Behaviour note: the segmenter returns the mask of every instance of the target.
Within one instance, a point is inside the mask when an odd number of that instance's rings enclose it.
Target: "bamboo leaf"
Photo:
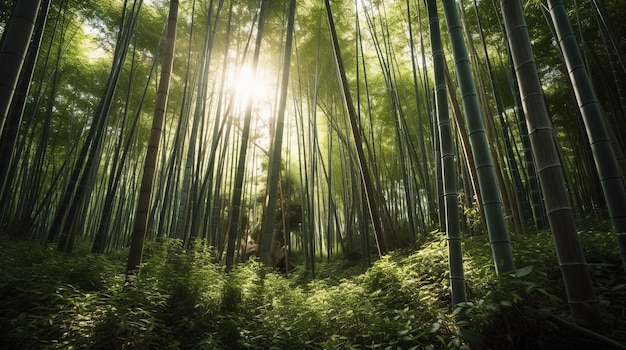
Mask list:
[[[523,268],[515,270],[511,275],[514,277],[519,278],[529,275],[532,272],[533,268],[532,266],[528,266]]]

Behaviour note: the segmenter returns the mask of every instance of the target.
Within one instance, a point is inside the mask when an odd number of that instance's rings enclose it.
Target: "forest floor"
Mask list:
[[[5,349],[438,349],[453,348],[476,349],[614,349],[624,345],[608,343],[609,339],[626,345],[626,274],[621,265],[614,237],[605,224],[590,226],[578,232],[585,251],[605,323],[591,333],[571,325],[564,288],[550,235],[546,232],[510,236],[518,270],[495,276],[488,240],[483,236],[465,237],[463,242],[468,301],[451,309],[445,236],[432,233],[416,252],[395,252],[375,262],[371,268],[363,271],[359,261],[320,258],[316,266],[316,279],[302,266],[287,276],[278,274],[253,261],[238,266],[226,275],[223,263],[215,260],[210,250],[200,244],[183,252],[177,240],[147,245],[141,272],[130,284],[125,282],[124,270],[127,249],[103,255],[90,255],[88,245],[79,242],[73,255],[68,256],[32,242],[11,239],[5,234],[0,236],[0,348]],[[293,254],[293,261],[298,262],[298,254]]]

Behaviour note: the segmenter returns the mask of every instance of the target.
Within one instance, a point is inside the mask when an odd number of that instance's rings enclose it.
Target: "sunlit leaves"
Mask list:
[[[567,313],[567,307],[559,297],[564,291],[557,281],[559,273],[551,252],[550,235],[544,232],[535,236],[512,236],[517,252],[523,252],[523,268],[495,277],[485,237],[478,236],[465,240],[465,261],[470,300],[453,311],[464,318],[455,323],[450,314],[444,240],[440,237],[423,245],[421,251],[410,254],[397,252],[379,261],[365,273],[345,268],[346,260],[325,267],[330,278],[306,282],[302,269],[289,277],[274,274],[256,260],[236,267],[226,276],[222,266],[214,260],[211,248],[199,242],[182,252],[180,239],[148,244],[143,272],[133,282],[133,287],[124,286],[123,251],[106,256],[85,256],[89,246],[79,241],[76,257],[68,257],[51,250],[32,247],[29,242],[10,241],[3,236],[0,242],[1,252],[0,294],[5,302],[0,303],[1,346],[9,346],[19,341],[22,346],[50,349],[64,346],[107,348],[153,348],[166,346],[196,348],[229,348],[241,346],[252,349],[281,348],[315,349],[412,348],[438,349],[459,346],[505,348],[523,344],[564,345],[568,332],[545,320],[552,315]],[[618,255],[603,243],[612,236],[601,231],[584,231],[580,237],[592,255],[591,266],[608,320],[618,325],[625,309],[626,290]]]

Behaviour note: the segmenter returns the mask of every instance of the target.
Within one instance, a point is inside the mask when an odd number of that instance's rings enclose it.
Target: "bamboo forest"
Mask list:
[[[626,5],[621,0],[0,0],[0,349],[626,349]]]

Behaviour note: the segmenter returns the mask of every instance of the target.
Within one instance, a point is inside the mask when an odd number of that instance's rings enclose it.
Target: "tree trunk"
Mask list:
[[[332,11],[329,0],[325,0],[326,12],[330,30],[335,62],[337,69],[340,86],[348,112],[352,134],[356,151],[362,180],[365,186],[368,206],[380,254],[385,253],[398,247],[398,243],[395,232],[389,227],[383,228],[383,222],[380,211],[379,203],[379,199],[370,174],[370,170],[366,161],[361,134],[361,130],[350,92],[338,41],[337,34],[335,29]]]
[[[158,152],[164,120],[166,112],[169,89],[174,58],[178,9],[178,0],[171,0],[169,9],[165,49],[162,61],[160,79],[157,92],[155,107],[151,130],[146,151],[146,156],[138,201],[131,240],[131,245],[126,270],[127,276],[134,275],[139,271],[139,267],[141,263],[144,243],[147,229],[148,213],[150,206],[150,200],[155,172]]]
[[[444,10],[452,47],[462,99],[472,151],[476,165],[476,169],[482,200],[494,261],[495,270],[498,274],[515,269],[508,234],[508,229],[505,221],[501,196],[497,183],[497,179],[479,107],[470,65],[460,23],[458,12],[454,0],[443,0]]]
[[[241,133],[240,147],[238,157],[238,161],[233,186],[233,194],[227,233],[228,237],[227,250],[226,269],[230,270],[233,265],[235,245],[240,219],[242,196],[242,191],[245,172],[246,159],[250,133],[250,128],[252,112],[252,98],[249,98],[245,107],[244,123]],[[253,55],[252,70],[252,75],[256,77],[265,20],[265,15],[268,5],[267,0],[261,0],[256,41]]]
[[[33,37],[33,45],[29,47],[26,59],[26,65],[21,74],[22,76],[14,96],[3,128],[0,129],[0,213],[3,213],[5,207],[9,201],[7,194],[11,192],[9,189],[13,179],[14,169],[11,165],[14,155],[14,151],[25,108],[28,95],[35,70],[35,66],[39,53],[42,42],[43,34],[47,21],[47,18],[50,5],[50,1],[45,1],[42,5],[41,9],[38,14],[35,30]]]
[[[3,34],[2,47],[0,47],[0,134],[2,134],[5,122],[17,84],[24,61],[31,41],[31,37],[35,27],[36,20],[40,7],[41,0],[30,1],[22,0],[15,2],[13,13]]]
[[[501,0],[501,6],[505,24],[506,33],[517,78],[523,107],[527,122],[530,140],[537,167],[542,192],[544,197],[549,223],[552,233],[572,315],[576,322],[590,328],[596,328],[602,326],[602,321],[586,260],[578,238],[572,208],[570,204],[552,127],[532,51],[528,32],[520,0]]]
[[[290,0],[288,18],[282,77],[280,89],[280,96],[273,140],[269,162],[267,188],[267,194],[265,202],[262,223],[262,232],[260,241],[261,261],[269,266],[274,266],[277,262],[274,257],[275,253],[275,249],[282,249],[286,241],[277,248],[275,242],[276,240],[273,233],[280,178],[281,164],[281,157],[287,98],[289,83],[295,15],[296,7],[296,0]],[[283,210],[282,214],[284,218],[286,214]]]
[[[456,171],[454,157],[454,141],[449,114],[445,72],[445,62],[439,26],[436,0],[428,0],[427,5],[429,16],[430,32],[435,80],[436,114],[438,118],[439,136],[443,177],[443,188],[445,207],[445,231],[447,236],[448,246],[450,279],[452,295],[452,303],[453,307],[459,303],[467,300],[465,284],[459,218],[459,212]]]
[[[576,98],[585,126],[588,138],[605,199],[616,236],[624,270],[626,271],[626,189],[624,183],[606,127],[600,104],[594,91],[579,49],[570,23],[568,19],[566,10],[561,0],[548,0],[549,9],[559,45],[562,51],[572,85],[575,91]]]

